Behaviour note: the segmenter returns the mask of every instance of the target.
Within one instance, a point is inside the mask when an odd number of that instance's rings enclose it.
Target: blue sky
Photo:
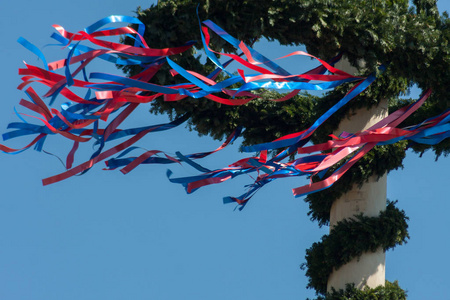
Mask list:
[[[234,205],[222,205],[222,196],[239,194],[250,180],[244,178],[205,188],[187,196],[181,186],[170,184],[165,175],[166,166],[142,166],[125,176],[118,171],[104,172],[99,165],[86,174],[43,188],[41,179],[62,172],[63,168],[54,157],[30,150],[18,155],[0,155],[1,176],[0,219],[0,299],[162,299],[303,299],[314,296],[314,292],[305,288],[307,281],[299,265],[304,262],[305,249],[327,232],[329,228],[320,228],[307,217],[308,209],[302,198],[293,198],[291,188],[304,185],[305,179],[280,180],[267,186],[255,196],[242,212],[234,211]],[[388,198],[399,201],[398,206],[405,210],[410,218],[410,242],[387,253],[387,280],[398,280],[401,286],[409,291],[409,300],[446,299],[449,267],[448,212],[450,208],[448,192],[450,162],[447,157],[435,162],[432,152],[419,159],[417,154],[408,153],[403,170],[391,172],[388,178]],[[60,24],[70,31],[80,30],[101,18],[113,14],[132,15],[137,6],[147,7],[152,2],[134,0],[114,1],[30,1],[0,3],[0,19],[2,70],[2,100],[0,104],[0,127],[4,133],[9,122],[18,121],[12,109],[24,95],[15,88],[21,82],[16,70],[23,66],[22,60],[37,65],[41,62],[15,41],[21,35],[41,48],[51,42],[52,24]],[[146,148],[189,153],[216,148],[221,143],[180,128],[152,135],[139,144]],[[238,143],[204,160],[204,165],[211,168],[222,167],[240,158]],[[168,120],[163,116],[152,116],[146,112],[149,107],[143,107],[142,111],[135,114],[129,126],[159,123]],[[259,47],[261,52],[275,58],[291,52],[293,48],[281,48],[273,44],[262,43]],[[62,155],[71,146],[61,139],[49,139],[46,149]],[[173,167],[174,174],[185,175],[196,174],[190,167]],[[87,158],[91,148],[81,150],[78,163]],[[25,139],[4,143],[12,147],[26,144]],[[308,61],[299,61],[300,70],[291,70],[296,72],[307,70]],[[103,72],[117,72],[114,67],[99,65]],[[450,10],[450,3],[440,0],[442,9]],[[55,51],[47,47],[50,59]]]

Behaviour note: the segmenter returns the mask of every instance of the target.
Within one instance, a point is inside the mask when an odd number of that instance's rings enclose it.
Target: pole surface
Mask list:
[[[362,213],[367,216],[377,216],[386,208],[387,188],[387,176],[385,175],[378,179],[373,177],[361,187],[354,186],[351,190],[335,201],[332,206],[330,213],[330,230],[340,221]],[[328,279],[327,288],[330,292],[332,287],[337,290],[344,289],[346,284],[353,283],[357,288],[361,289],[366,286],[373,288],[385,284],[385,253],[381,248],[374,252],[367,252],[356,258],[332,272]],[[344,131],[353,133],[367,129],[388,115],[388,105],[387,100],[382,100],[380,105],[369,110],[363,108],[356,111],[353,116],[342,120],[335,134],[338,135]],[[335,65],[336,67],[351,74],[355,74],[356,70],[345,60]]]

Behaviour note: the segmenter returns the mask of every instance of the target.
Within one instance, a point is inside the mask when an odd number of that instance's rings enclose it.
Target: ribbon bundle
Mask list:
[[[41,125],[27,123],[18,113],[22,121],[9,124],[10,132],[3,134],[4,140],[27,135],[35,136],[33,140],[21,149],[13,149],[0,144],[0,150],[9,153],[18,153],[33,146],[40,152],[48,135],[60,135],[72,141],[73,146],[66,159],[66,172],[42,180],[44,185],[54,183],[87,171],[96,163],[106,160],[107,169],[121,168],[121,172],[126,174],[141,164],[152,164],[187,163],[202,173],[196,177],[172,178],[172,172],[168,170],[169,181],[183,185],[189,193],[205,185],[219,183],[242,174],[257,173],[257,178],[246,193],[238,197],[225,197],[224,201],[245,204],[261,187],[277,178],[322,174],[331,167],[343,160],[348,160],[328,178],[293,190],[295,196],[300,196],[327,188],[335,182],[360,158],[376,145],[390,144],[405,139],[420,143],[434,144],[450,136],[450,110],[411,128],[396,128],[400,123],[420,106],[429,96],[432,91],[426,91],[420,99],[413,104],[399,110],[365,131],[351,134],[345,133],[324,144],[305,146],[316,129],[336,111],[362,92],[376,79],[375,74],[365,78],[353,76],[333,67],[339,56],[327,62],[301,51],[294,52],[286,56],[300,55],[314,58],[320,63],[318,67],[302,74],[292,74],[250,47],[234,38],[210,20],[201,23],[201,36],[206,55],[217,67],[216,71],[206,75],[187,70],[170,59],[171,55],[182,53],[194,46],[192,41],[175,48],[153,49],[148,46],[143,37],[145,27],[138,19],[122,16],[109,16],[76,33],[70,33],[60,26],[54,26],[57,31],[52,37],[68,50],[67,58],[49,63],[41,51],[23,38],[18,39],[20,43],[38,56],[44,64],[43,68],[26,64],[19,72],[23,81],[18,88],[24,90],[29,100],[22,99],[19,104],[37,114],[34,118],[40,121]],[[171,156],[159,150],[148,151],[136,157],[126,157],[138,147],[133,146],[148,133],[167,130],[176,127],[188,119],[190,115],[185,115],[169,123],[126,129],[118,128],[139,105],[148,103],[159,97],[164,97],[164,101],[179,101],[185,98],[204,98],[227,105],[243,105],[251,101],[258,101],[260,89],[291,90],[287,95],[272,101],[285,101],[297,95],[300,90],[322,90],[334,88],[346,82],[356,82],[355,86],[336,104],[304,131],[285,136],[272,142],[241,148],[245,152],[258,152],[256,156],[243,159],[221,169],[210,170],[193,161],[212,154],[224,148],[238,137],[242,129],[238,127],[220,147],[212,151],[183,155],[179,152]],[[87,73],[85,67],[95,59],[121,65],[140,65],[143,72],[129,78],[121,76],[101,73]],[[150,81],[165,63],[170,64],[172,76],[181,76],[187,81],[182,84],[161,86]],[[240,55],[215,52],[209,45],[210,40],[209,29],[242,52]],[[97,148],[88,161],[73,167],[74,157],[80,144],[93,140]],[[105,38],[126,34],[135,40],[134,46],[129,46],[105,40]],[[48,107],[31,85],[36,83],[49,88],[43,97],[49,99]],[[65,97],[69,102],[63,103],[60,110],[51,108],[58,97]],[[239,64],[238,75],[232,74],[226,67],[233,61]],[[267,159],[267,150],[286,148],[271,159]],[[282,162],[294,152],[302,156],[291,161]],[[105,150],[107,143],[119,139],[125,140]],[[83,98],[74,92],[75,88],[87,90]],[[217,81],[219,72],[227,73],[226,79]],[[121,27],[124,22],[137,25],[137,30],[127,26]],[[216,55],[229,58],[225,63],[221,63]],[[244,68],[248,69],[253,74],[246,74]],[[111,26],[106,29],[100,29],[106,25]],[[94,45],[86,46],[82,42]]]

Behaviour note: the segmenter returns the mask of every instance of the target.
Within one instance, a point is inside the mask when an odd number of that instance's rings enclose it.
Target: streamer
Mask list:
[[[124,175],[143,164],[187,164],[201,173],[195,176],[174,178],[171,170],[166,173],[169,181],[182,185],[189,194],[202,187],[223,182],[241,175],[255,174],[255,180],[240,197],[224,197],[224,203],[237,203],[243,207],[262,187],[274,180],[288,177],[322,175],[330,168],[345,161],[332,175],[317,182],[293,189],[294,196],[298,197],[330,187],[373,147],[408,140],[413,143],[435,144],[450,136],[450,110],[409,128],[398,128],[399,124],[421,106],[432,93],[427,90],[418,101],[393,113],[367,130],[356,133],[345,133],[323,144],[305,146],[317,129],[334,113],[369,87],[376,79],[375,73],[365,77],[353,76],[334,67],[341,54],[326,62],[305,52],[297,51],[281,57],[304,56],[315,59],[320,66],[306,72],[292,74],[254,49],[233,37],[210,20],[199,22],[201,37],[206,55],[218,68],[210,74],[198,74],[176,63],[170,56],[182,53],[190,49],[196,42],[190,41],[177,47],[161,49],[151,49],[143,38],[145,26],[136,18],[124,16],[111,16],[102,19],[76,33],[67,32],[62,26],[54,25],[57,32],[52,36],[68,53],[60,59],[48,64],[43,52],[22,37],[17,41],[39,57],[43,67],[25,64],[25,68],[19,69],[22,81],[18,88],[24,90],[29,100],[21,99],[19,105],[30,112],[18,114],[21,122],[14,122],[8,125],[9,132],[2,135],[4,140],[21,137],[34,136],[23,148],[15,149],[0,144],[0,151],[11,154],[17,154],[33,146],[38,152],[42,150],[47,136],[58,136],[72,141],[73,145],[66,158],[66,171],[43,180],[44,185],[55,183],[77,174],[83,174],[100,161],[105,161],[107,171],[119,168]],[[236,140],[244,129],[239,127],[216,150],[187,154],[177,152],[173,155],[160,150],[145,150],[136,156],[127,156],[143,148],[134,145],[149,133],[172,129],[190,118],[187,114],[168,123],[123,129],[119,128],[138,106],[162,97],[166,101],[183,101],[187,98],[204,98],[226,105],[244,105],[252,101],[259,101],[259,89],[290,90],[288,94],[272,101],[286,101],[297,95],[301,90],[318,90],[331,89],[348,82],[355,82],[354,87],[335,105],[304,130],[284,136],[271,142],[240,148],[245,152],[256,152],[257,154],[237,161],[224,168],[212,170],[201,165],[198,160],[221,150]],[[129,78],[122,76],[97,72],[87,74],[86,67],[96,60],[123,65],[140,65],[143,72]],[[160,85],[151,81],[166,62],[171,68],[171,75],[183,77],[185,82],[173,85]],[[241,54],[217,53],[210,46],[210,30],[235,47]],[[73,167],[77,149],[86,142],[92,142],[96,149],[88,160]],[[134,39],[134,46],[125,45],[104,39],[126,34]],[[48,106],[30,85],[39,84],[48,89],[42,96],[50,99]],[[238,64],[237,75],[227,69],[231,61]],[[283,149],[278,155],[268,160],[267,151]],[[61,98],[71,101],[62,103],[59,110],[53,107],[56,100]],[[137,25],[137,30],[119,25],[124,22]],[[216,80],[222,71],[229,75],[222,81]],[[289,161],[284,161],[291,153],[301,156]],[[79,96],[73,89],[85,90],[85,96]],[[40,124],[27,123],[28,117]],[[250,69],[252,74],[242,71],[244,67]],[[218,56],[228,58],[223,64]],[[378,71],[382,72],[387,68],[382,65]],[[95,47],[83,45],[87,42]],[[100,29],[108,24],[108,29]],[[233,88],[237,83],[241,87]]]

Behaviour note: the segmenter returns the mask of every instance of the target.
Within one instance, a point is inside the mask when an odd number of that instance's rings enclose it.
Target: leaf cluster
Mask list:
[[[325,295],[327,296],[318,296],[315,300],[407,300],[407,295],[405,291],[399,287],[397,280],[392,283],[386,280],[384,286],[379,286],[375,288],[370,288],[366,287],[362,290],[355,288],[355,286],[349,283],[344,290],[339,290],[331,289],[333,290]]]
[[[339,222],[330,230],[330,234],[322,237],[321,241],[313,244],[312,247],[306,250],[306,263],[302,264],[302,269],[306,269],[306,275],[308,278],[308,288],[314,288],[318,294],[326,294],[328,276],[332,273],[333,269],[338,269],[343,265],[360,256],[366,252],[374,252],[381,248],[385,251],[406,242],[409,237],[407,229],[407,218],[405,212],[395,207],[395,202],[388,201],[385,211],[382,211],[378,217],[369,217],[361,214],[349,219],[345,219]]]
[[[395,98],[415,83],[422,88],[433,87],[436,101],[432,103],[440,109],[450,107],[448,98],[450,62],[448,42],[450,38],[448,15],[439,15],[434,0],[414,1],[415,7],[410,7],[407,0],[374,1],[370,0],[353,1],[349,0],[267,0],[263,1],[187,0],[162,0],[147,9],[138,9],[137,15],[147,26],[145,38],[152,47],[159,48],[177,46],[190,40],[199,41],[192,50],[174,57],[175,61],[185,68],[208,75],[214,67],[212,63],[202,64],[202,60],[197,51],[202,48],[199,26],[196,13],[197,7],[200,20],[210,19],[239,39],[250,45],[262,38],[276,40],[283,45],[305,45],[310,53],[327,60],[342,51],[349,61],[365,75],[374,71],[380,63],[389,63],[389,71],[364,94],[354,101],[358,107],[375,105],[379,99]],[[173,116],[191,112],[190,128],[204,135],[219,139],[228,134],[233,126],[240,125],[246,126],[249,114],[254,117],[253,111],[258,110],[275,114],[286,105],[288,110],[293,111],[292,106],[301,103],[305,98],[298,99],[274,105],[268,101],[255,101],[242,108],[225,108],[219,104],[202,99],[173,102],[154,101],[152,111],[156,113],[168,113]],[[330,107],[333,102],[327,100],[344,91],[342,90],[333,96],[326,96],[320,101],[311,95],[308,102],[318,101],[316,113],[310,113],[306,122],[303,116],[277,118],[271,126],[290,129],[275,134],[292,133],[295,129],[310,125],[322,112]],[[210,46],[217,51],[232,52],[237,50],[213,33]],[[170,76],[166,69],[156,75],[155,82],[162,85],[180,82],[179,78]],[[244,138],[245,145],[260,141],[263,130],[249,130]],[[324,139],[332,131],[327,131],[331,126],[317,133],[318,139]],[[131,76],[139,71],[139,66],[123,68]],[[343,112],[329,123],[336,124],[343,116]],[[262,119],[260,126],[268,125]],[[132,43],[131,39],[125,39],[125,43]],[[215,113],[220,109],[225,113]],[[221,118],[215,121],[211,117]]]

